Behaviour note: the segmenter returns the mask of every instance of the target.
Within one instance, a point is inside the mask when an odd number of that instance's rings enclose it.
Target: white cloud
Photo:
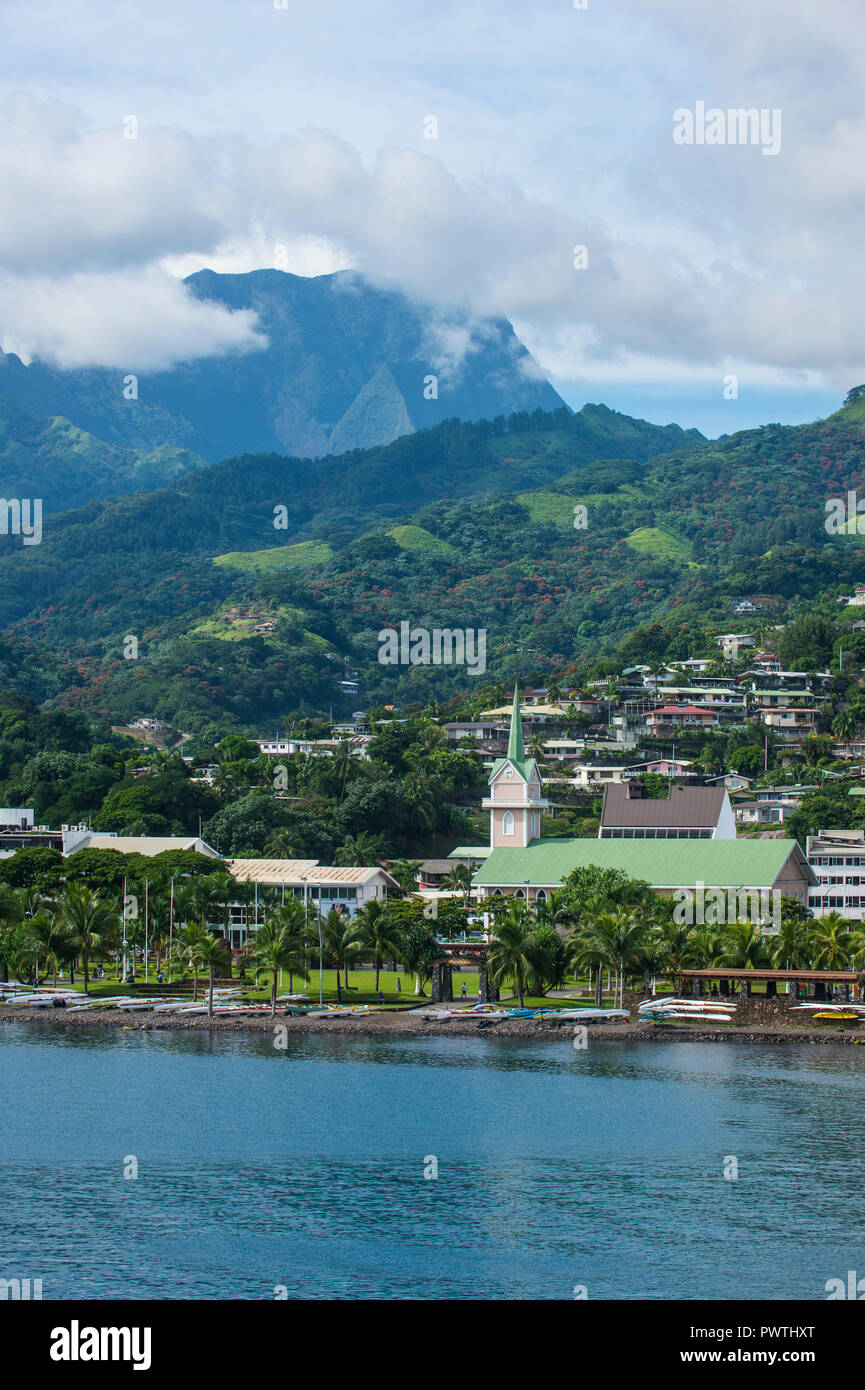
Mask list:
[[[83,273],[58,280],[44,276],[0,277],[0,322],[3,326],[1,350],[16,353],[26,361],[36,356],[63,368],[110,366],[130,372],[158,370],[176,362],[206,355],[245,352],[266,346],[266,340],[255,327],[255,316],[248,311],[228,312],[224,307],[194,299],[181,282],[153,266],[131,275],[123,271]]]
[[[154,266],[179,276],[205,266],[226,272],[278,264],[306,275],[350,266],[439,306],[460,305],[470,326],[490,312],[512,317],[542,366],[562,380],[639,371],[643,381],[706,381],[738,367],[762,382],[820,381],[840,387],[860,378],[861,226],[865,200],[865,13],[860,0],[727,0],[723,6],[695,6],[692,0],[629,0],[576,13],[566,0],[502,1],[493,25],[479,0],[445,0],[433,17],[423,0],[338,0],[316,10],[239,6],[226,0],[191,0],[181,16],[174,0],[150,0],[146,21],[114,26],[86,8],[48,0],[36,10],[10,0],[9,67],[31,75],[35,98],[15,96],[0,129],[0,182],[9,211],[0,227],[0,260],[8,270],[0,311],[5,339],[61,360],[119,360],[136,342],[141,356],[229,350],[250,344],[251,325],[191,304],[178,289],[151,294],[149,321],[136,320],[137,285],[160,285]],[[697,100],[726,106],[764,105],[783,109],[783,150],[771,161],[749,148],[681,148],[672,143],[672,112]],[[457,360],[471,345],[447,316],[442,361]],[[138,141],[123,140],[122,119],[130,107],[141,115]],[[589,270],[574,271],[570,253],[577,242],[589,246]],[[440,139],[423,141],[423,117],[437,114]],[[97,286],[94,313],[79,298],[81,283]],[[196,32],[196,59],[191,63],[184,25]]]

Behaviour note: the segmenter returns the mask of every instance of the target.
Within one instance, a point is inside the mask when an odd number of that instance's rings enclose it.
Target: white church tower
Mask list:
[[[541,812],[550,804],[542,795],[542,780],[536,761],[525,756],[523,741],[518,686],[515,686],[507,755],[494,763],[489,780],[490,794],[482,803],[482,808],[490,810],[490,848],[524,848],[533,840],[541,837]]]

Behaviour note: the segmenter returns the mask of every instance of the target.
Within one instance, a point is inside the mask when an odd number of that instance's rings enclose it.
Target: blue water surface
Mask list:
[[[578,1052],[569,1041],[535,1043],[505,1037],[389,1039],[354,1036],[292,1036],[282,1051],[266,1036],[33,1027],[23,1023],[0,1026],[0,1277],[42,1278],[44,1298],[272,1299],[283,1289],[289,1298],[571,1299],[584,1288],[589,1299],[824,1299],[826,1280],[865,1268],[864,1167],[859,1136],[865,1089],[865,1048],[597,1041]],[[122,1176],[135,1157],[138,1179]]]

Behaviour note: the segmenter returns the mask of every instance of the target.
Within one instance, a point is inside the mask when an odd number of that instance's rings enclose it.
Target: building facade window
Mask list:
[[[502,833],[509,836],[514,834],[514,817],[512,811],[506,811],[503,817],[502,824]]]

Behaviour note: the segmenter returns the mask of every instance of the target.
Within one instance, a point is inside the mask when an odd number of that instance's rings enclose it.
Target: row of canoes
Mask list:
[[[455,1019],[477,1021],[482,1024],[486,1023],[512,1021],[531,1021],[553,1023],[580,1022],[586,1023],[617,1022],[628,1022],[629,1012],[623,1009],[600,1009],[596,1008],[556,1009],[545,1006],[518,1008],[505,1008],[492,1004],[480,1004],[469,1008],[437,1008],[420,1011],[420,1016],[429,1021],[444,1022]]]
[[[664,998],[645,1000],[638,1007],[639,1021],[656,1024],[670,1024],[682,1022],[693,1022],[717,1024],[728,1024],[732,1022],[737,1007],[736,1003],[716,1003],[712,1001],[662,997]]]

